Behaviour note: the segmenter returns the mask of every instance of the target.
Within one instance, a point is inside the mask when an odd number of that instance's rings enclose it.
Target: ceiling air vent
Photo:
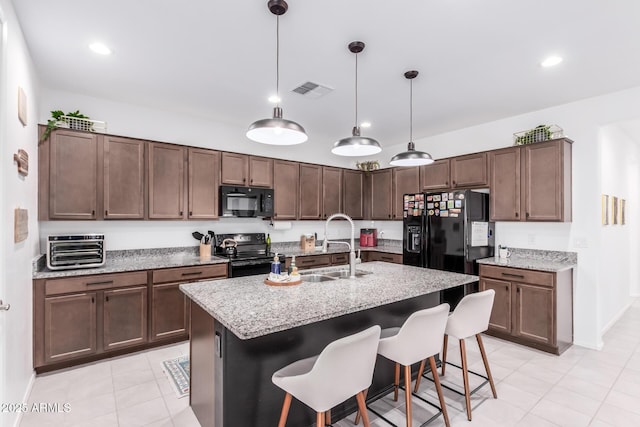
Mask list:
[[[318,84],[313,82],[308,81],[291,90],[294,92],[308,97],[314,98],[318,98],[325,95],[333,90],[332,88]]]

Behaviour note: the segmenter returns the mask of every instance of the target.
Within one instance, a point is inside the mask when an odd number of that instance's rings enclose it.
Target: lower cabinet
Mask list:
[[[369,262],[380,261],[401,264],[403,263],[403,258],[402,254],[395,254],[383,252],[375,251],[364,251],[361,255],[363,262]]]
[[[480,265],[480,291],[492,289],[496,292],[488,330],[489,334],[535,348],[556,354],[560,354],[572,344],[573,334],[572,269],[556,272],[547,272],[486,265]]]
[[[147,286],[146,286],[104,291],[103,310],[103,349],[107,351],[121,348],[145,343],[147,340]]]

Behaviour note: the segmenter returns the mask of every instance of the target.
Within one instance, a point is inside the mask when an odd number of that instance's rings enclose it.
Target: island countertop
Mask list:
[[[391,303],[478,281],[476,276],[382,262],[358,264],[357,269],[373,273],[354,279],[341,279],[315,283],[307,282],[292,286],[268,286],[263,283],[264,276],[252,276],[180,285],[180,290],[240,339],[250,339]],[[342,266],[305,271],[305,273],[334,271],[346,268]]]

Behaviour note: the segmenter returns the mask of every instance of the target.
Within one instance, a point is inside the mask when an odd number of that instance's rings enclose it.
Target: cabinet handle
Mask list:
[[[511,277],[520,278],[524,279],[524,275],[515,274],[507,273],[502,273],[503,276]]]
[[[253,184],[254,180],[252,179],[251,178],[250,183]]]
[[[189,211],[189,216],[192,216],[193,214],[193,212],[191,211]]]
[[[515,212],[515,216],[516,218],[520,215],[519,214],[518,212]]]
[[[92,210],[92,211],[91,215],[94,216],[95,216],[95,210]]]
[[[244,184],[246,182],[246,178],[243,178],[242,182],[243,181]]]
[[[105,210],[105,217],[108,216],[108,210]]]
[[[449,182],[447,181],[445,181],[445,185],[448,186]]]
[[[92,304],[95,303],[95,298],[93,297],[91,297],[91,302]]]
[[[391,257],[387,257],[383,256],[382,255],[381,260],[388,261],[393,261],[393,258]]]
[[[391,214],[389,214],[388,217],[391,218]]]
[[[505,285],[505,288],[508,292],[509,288],[509,285]]]
[[[518,286],[517,291],[518,295],[520,293],[520,289]]]
[[[456,186],[454,185],[456,185],[456,181],[452,181],[452,185]]]
[[[190,276],[201,275],[202,273],[202,271],[198,271],[196,272],[192,272],[182,273],[182,276]]]
[[[86,284],[87,286],[102,285],[113,284],[113,280],[105,280],[107,281],[89,282]]]
[[[108,302],[109,302],[109,296],[105,296],[105,301]]]
[[[179,214],[181,216],[183,216],[183,211],[180,211]]]
[[[530,216],[528,212],[526,214],[526,218],[530,218],[528,217]]]

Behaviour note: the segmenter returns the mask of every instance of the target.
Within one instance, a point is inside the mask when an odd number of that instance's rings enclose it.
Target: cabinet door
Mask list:
[[[103,177],[104,219],[144,219],[144,181],[145,141],[109,136],[104,136],[103,149]]]
[[[296,257],[296,265],[300,270],[304,269],[324,267],[331,265],[331,255],[312,255],[310,256],[300,256]]]
[[[512,300],[511,291],[512,287],[511,282],[480,277],[479,288],[481,292],[488,289],[493,289],[495,292],[494,302],[489,322],[489,329],[509,334],[512,332]]]
[[[517,147],[507,149],[494,151],[490,153],[490,217],[491,221],[517,221],[522,219],[521,214],[521,149]]]
[[[91,292],[86,293],[44,298],[44,363],[53,363],[96,353],[96,293]]]
[[[299,219],[317,220],[322,218],[322,167],[317,165],[300,164],[299,203]]]
[[[322,180],[322,199],[323,213],[322,217],[325,219],[329,216],[335,213],[343,212],[343,179],[342,170],[338,168],[327,167],[323,167]]]
[[[452,188],[460,188],[488,186],[488,160],[486,152],[456,157],[450,159]]]
[[[188,151],[188,167],[189,171],[188,186],[188,203],[189,205],[188,218],[193,219],[214,219],[218,217],[219,170],[220,166],[220,153],[212,150],[190,148]]]
[[[391,254],[382,252],[374,251],[367,251],[364,253],[368,254],[366,261],[369,262],[379,261],[399,264],[403,263],[402,255],[398,254]]]
[[[297,219],[297,215],[299,183],[299,164],[295,162],[284,161],[280,160],[274,160],[274,219]]]
[[[406,193],[416,193],[420,191],[420,184],[419,167],[409,167],[407,168],[401,168],[393,169],[393,210],[392,215],[393,219],[403,219],[403,195]]]
[[[149,143],[149,219],[182,219],[184,215],[184,186],[185,147],[159,143]]]
[[[249,185],[251,186],[271,188],[273,187],[273,159],[268,158],[249,156]]]
[[[180,283],[170,283],[166,284],[154,284],[152,288],[151,303],[151,340],[155,341],[165,339],[188,335],[189,325],[188,298],[179,289]]]
[[[229,185],[246,186],[248,185],[249,165],[249,160],[248,156],[243,154],[223,152],[221,158],[221,178],[222,184]]]
[[[96,219],[97,203],[97,135],[88,133],[58,130],[52,133],[50,141],[49,202],[49,218],[54,219]]]
[[[449,180],[450,174],[450,163],[448,158],[436,161],[430,165],[420,166],[420,169],[422,185],[422,190],[433,190],[446,189],[450,188]]]
[[[539,143],[528,145],[524,147],[525,198],[524,202],[525,214],[525,219],[529,221],[563,221],[563,176],[562,145],[557,143]]]
[[[392,169],[386,169],[384,170],[376,171],[371,173],[371,187],[370,191],[371,215],[371,219],[378,219],[387,220],[392,218],[392,210],[393,206],[392,193],[393,188],[392,183],[393,173]]]
[[[141,344],[147,341],[147,288],[146,287],[138,287],[104,291],[103,322],[103,343],[105,351]]]
[[[555,345],[555,339],[554,335],[555,325],[553,288],[525,284],[519,283],[515,283],[515,326],[513,331],[513,335],[529,340],[549,345]]]
[[[364,215],[363,206],[364,180],[363,173],[359,171],[347,170],[343,170],[343,181],[344,185],[343,200],[344,212],[353,219],[363,219]]]

